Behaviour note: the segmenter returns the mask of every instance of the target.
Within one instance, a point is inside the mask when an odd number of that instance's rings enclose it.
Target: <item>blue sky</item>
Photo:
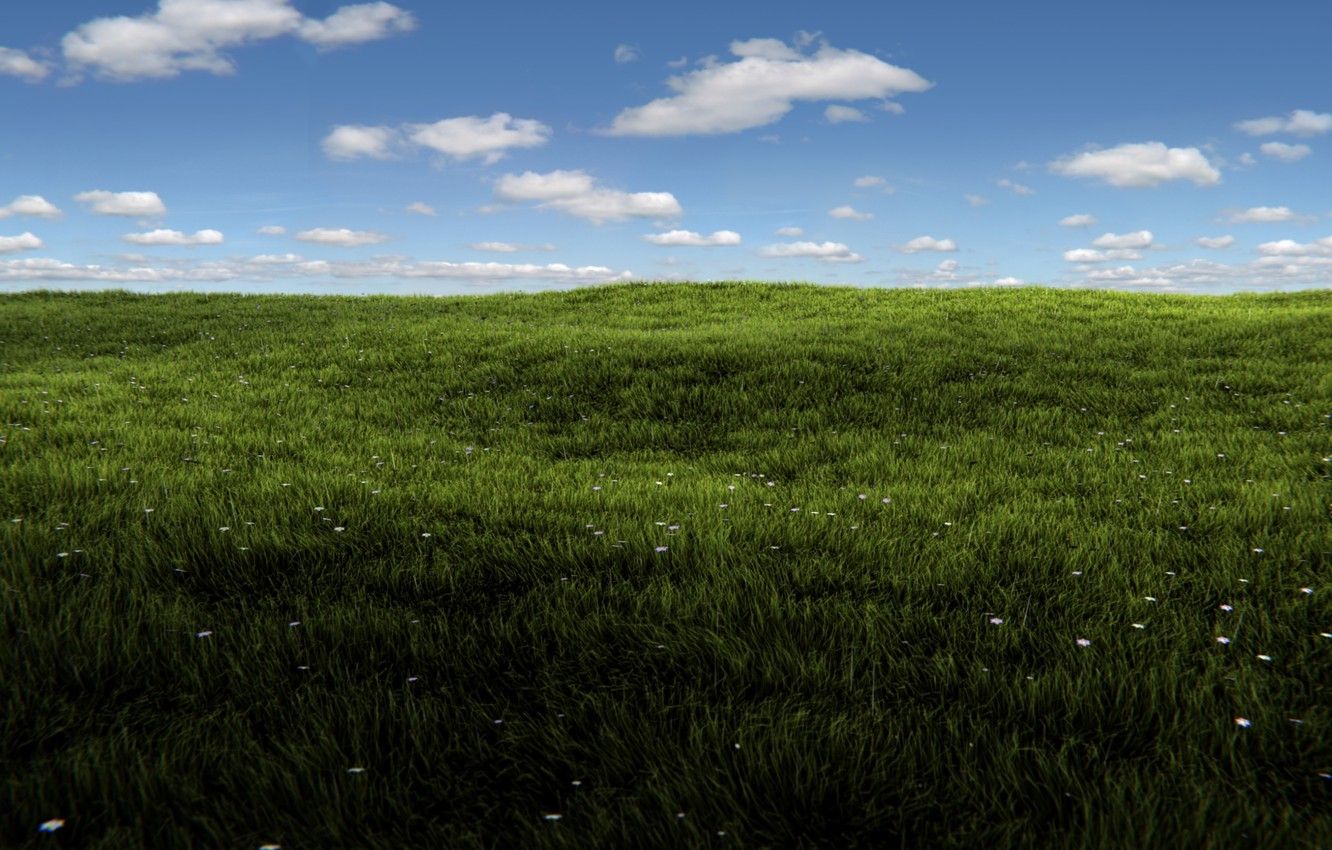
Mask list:
[[[1332,283],[1332,9],[1324,2],[1269,2],[1244,15],[1210,3],[775,3],[346,3],[303,0],[69,0],[13,4],[0,39],[0,289],[119,287],[140,290],[457,293],[563,288],[615,280],[796,280],[869,286],[1046,285],[1202,293],[1323,287]]]

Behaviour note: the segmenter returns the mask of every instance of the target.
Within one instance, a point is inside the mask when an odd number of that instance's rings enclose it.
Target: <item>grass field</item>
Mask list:
[[[436,299],[27,293],[0,298],[0,611],[0,846],[22,848],[322,848],[953,847],[1316,848],[1332,834],[1332,522],[1332,291],[1201,297],[1045,290],[884,291],[763,284],[629,285],[540,294]]]

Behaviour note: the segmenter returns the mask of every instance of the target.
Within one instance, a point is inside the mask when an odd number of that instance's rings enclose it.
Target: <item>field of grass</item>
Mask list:
[[[1332,292],[1194,297],[1044,290],[884,291],[763,284],[629,285],[557,293],[437,299],[27,293],[0,298],[0,802],[0,846],[20,848],[676,848],[953,847],[1316,848],[1332,834],[1332,521]]]

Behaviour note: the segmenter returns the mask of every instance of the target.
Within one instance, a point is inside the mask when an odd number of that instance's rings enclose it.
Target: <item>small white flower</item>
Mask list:
[[[655,552],[659,553],[668,551],[668,546],[655,546]]]
[[[1242,728],[1247,728],[1252,725],[1251,721],[1246,718],[1242,717],[1234,717],[1234,723]]]
[[[1132,623],[1132,627],[1136,629],[1145,629],[1147,625],[1140,623]]]
[[[988,621],[994,625],[1002,625],[1004,621],[1002,618],[997,617],[993,617]]]
[[[1264,654],[1258,654],[1256,657],[1260,660],[1267,662],[1272,662],[1272,657],[1268,655]]]
[[[221,532],[227,532],[231,529],[230,528],[229,526],[224,526],[219,528],[220,533]]]
[[[1078,646],[1083,647],[1089,647],[1091,644],[1091,640],[1083,638],[1078,638],[1076,642]]]
[[[1143,599],[1150,602],[1155,602],[1158,600],[1154,597],[1150,596],[1144,596]]]
[[[39,827],[39,830],[48,833],[52,833],[62,827],[66,822],[62,819],[52,819],[42,823]]]
[[[563,815],[559,813],[550,813],[543,816],[545,820],[553,822],[558,821],[562,819]]]
[[[1220,611],[1229,612],[1233,611],[1233,606],[1226,604],[1221,604],[1219,607]]]
[[[1223,636],[1219,636],[1216,638],[1216,642],[1225,645],[1231,642],[1230,638]]]
[[[203,638],[211,636],[213,632],[209,630],[205,630],[196,633],[196,638]]]
[[[340,526],[337,526],[332,529],[336,532],[341,532],[345,531],[345,527]]]
[[[347,773],[352,774],[357,774],[366,772],[366,768],[362,767],[353,767],[347,769]]]
[[[1312,595],[1315,591],[1309,587],[1303,587],[1299,589],[1301,593],[1307,595]]]

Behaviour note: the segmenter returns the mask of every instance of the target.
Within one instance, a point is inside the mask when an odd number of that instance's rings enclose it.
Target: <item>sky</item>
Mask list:
[[[877,287],[1048,286],[1214,294],[1329,287],[1332,275],[1332,3],[1273,0],[1242,14],[1217,3],[921,2],[692,2],[326,2],[322,0],[12,0],[0,32],[0,290],[108,288],[163,291],[461,294],[559,289],[625,280],[772,280]]]

